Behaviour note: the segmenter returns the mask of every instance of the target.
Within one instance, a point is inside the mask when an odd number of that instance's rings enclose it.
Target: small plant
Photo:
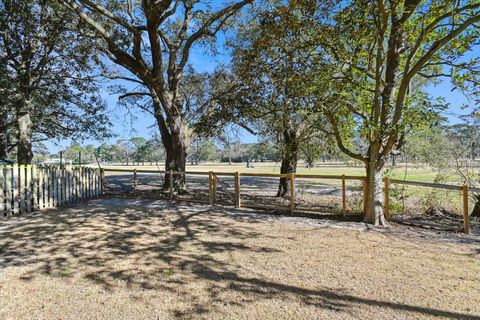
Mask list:
[[[73,272],[74,271],[68,268],[65,268],[62,270],[60,275],[63,277],[70,277],[72,274]]]
[[[163,267],[162,272],[165,276],[171,276],[175,273],[174,272],[172,269],[168,268],[164,268]]]

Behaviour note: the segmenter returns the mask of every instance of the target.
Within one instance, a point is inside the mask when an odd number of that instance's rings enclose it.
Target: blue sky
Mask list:
[[[135,111],[134,114],[117,105],[117,98],[111,95],[105,87],[102,94],[107,103],[113,125],[111,129],[116,136],[105,141],[87,140],[78,142],[84,145],[88,144],[99,145],[103,142],[112,143],[119,139],[128,139],[136,136],[151,137],[155,131],[158,131],[155,121],[151,115]],[[434,97],[443,97],[450,107],[445,116],[452,125],[461,121],[456,115],[465,114],[467,110],[461,110],[461,106],[469,103],[465,96],[461,92],[455,91],[452,92],[452,85],[448,79],[439,84],[427,86],[427,92]],[[217,65],[229,62],[229,56],[225,53],[214,56],[209,55],[198,49],[194,49],[191,54],[189,61],[198,72],[206,72],[213,71]],[[45,143],[50,152],[57,152],[65,148],[72,143],[71,139],[62,141],[52,140]],[[241,141],[247,143],[256,142],[258,138],[244,130],[239,131]],[[480,48],[476,48],[472,55],[480,55]],[[219,40],[223,43],[223,37]]]

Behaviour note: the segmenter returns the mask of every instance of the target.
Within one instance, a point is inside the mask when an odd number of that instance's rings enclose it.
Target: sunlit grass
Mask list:
[[[247,168],[245,163],[232,163],[231,165],[224,163],[203,163],[196,165],[187,164],[186,171],[192,171],[207,172],[211,171],[218,172],[262,173],[280,173],[280,163],[270,162],[255,162],[253,168]],[[297,174],[327,175],[335,175],[340,176],[344,174],[352,176],[365,176],[365,168],[361,165],[348,165],[338,162],[333,162],[319,163],[314,168],[307,168],[304,162],[300,162],[297,168]],[[394,167],[387,166],[386,174],[391,178],[395,179],[425,182],[434,182],[437,174],[433,169],[427,166],[418,165],[414,166],[410,164],[406,165],[402,163]],[[145,163],[145,165],[103,165],[102,167],[110,169],[132,169],[158,170],[160,171],[164,169],[163,164],[154,164]],[[452,169],[447,178],[447,182],[461,182],[462,179]],[[113,171],[107,174],[115,174]]]

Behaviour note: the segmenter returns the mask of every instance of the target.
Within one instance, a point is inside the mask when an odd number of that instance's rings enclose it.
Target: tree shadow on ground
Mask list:
[[[282,248],[275,245],[277,236],[258,233],[254,224],[263,222],[259,220],[244,221],[241,215],[226,218],[205,206],[193,206],[155,201],[128,201],[110,198],[79,205],[61,210],[57,210],[0,221],[0,269],[19,266],[26,267],[21,277],[21,281],[32,281],[39,276],[62,277],[77,277],[100,286],[113,293],[118,287],[168,292],[187,304],[188,308],[172,307],[172,315],[179,318],[191,318],[193,314],[202,315],[210,313],[219,305],[236,305],[246,306],[257,300],[270,299],[295,300],[316,308],[344,312],[368,306],[402,312],[409,312],[415,316],[441,316],[453,319],[480,319],[476,316],[398,303],[361,298],[336,289],[323,288],[314,290],[269,280],[247,272],[244,266],[227,258],[230,252],[242,252],[249,256],[283,254]],[[206,296],[208,303],[197,302],[197,292],[192,292],[190,285],[197,282],[202,284],[201,294]],[[267,245],[254,245],[246,239],[268,238]],[[235,219],[242,219],[242,224],[236,223]],[[225,291],[236,293],[228,296]],[[239,294],[244,298],[238,299]]]

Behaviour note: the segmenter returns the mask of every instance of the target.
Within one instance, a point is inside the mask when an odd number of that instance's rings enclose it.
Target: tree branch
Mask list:
[[[219,20],[224,16],[228,16],[237,11],[247,4],[251,3],[255,0],[243,0],[243,1],[233,4],[221,10],[212,16],[204,23],[202,27],[194,33],[187,39],[182,51],[181,58],[180,62],[177,68],[177,77],[179,77],[182,71],[188,60],[190,52],[190,49],[194,42],[203,36],[208,33],[208,30],[212,24]]]
[[[361,161],[366,162],[366,158],[361,155],[362,154],[355,153],[346,147],[343,141],[338,128],[338,124],[336,120],[334,115],[329,111],[325,113],[331,125],[333,130],[333,134],[337,142],[337,144],[340,150],[349,156],[353,158]]]

